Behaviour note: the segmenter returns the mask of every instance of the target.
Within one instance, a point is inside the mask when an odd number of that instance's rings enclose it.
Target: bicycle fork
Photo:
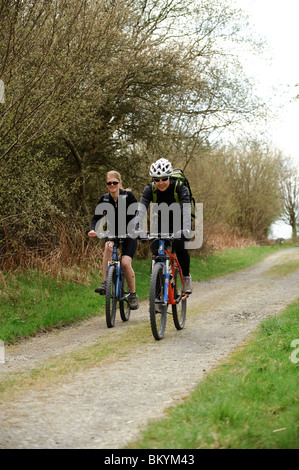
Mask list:
[[[107,279],[110,266],[115,266],[116,270],[116,274],[115,291],[115,295],[118,299],[120,296],[121,281],[120,278],[120,263],[121,262],[112,260],[108,262],[107,273]]]
[[[166,262],[164,267],[165,271],[164,274],[165,278],[164,283],[164,291],[163,304],[167,304],[168,302],[169,294],[171,290],[170,287],[170,262],[168,258],[166,258]]]

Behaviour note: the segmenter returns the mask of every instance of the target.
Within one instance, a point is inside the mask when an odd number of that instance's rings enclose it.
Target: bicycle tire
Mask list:
[[[129,320],[131,311],[130,308],[129,303],[125,300],[120,300],[119,305],[120,311],[120,315],[123,322],[125,322]],[[121,299],[122,299],[129,294],[129,290],[127,282],[124,273],[123,269],[122,268],[121,275],[122,280],[121,295]]]
[[[183,329],[185,324],[186,319],[187,303],[187,298],[181,300],[177,303],[172,305],[172,311],[174,324],[177,330]],[[175,267],[174,276],[174,280],[175,284],[174,291],[174,298],[177,299],[183,295],[183,287],[180,275],[179,269]]]
[[[151,277],[150,288],[150,320],[153,337],[157,340],[163,339],[165,331],[167,316],[167,304],[165,305],[162,304],[164,293],[164,282],[165,278],[164,273],[164,266],[160,264],[156,264],[153,269]]]
[[[105,305],[106,309],[106,323],[108,328],[112,328],[115,324],[116,310],[117,303],[116,292],[116,278],[117,276],[116,267],[112,265],[109,269],[107,277],[106,286],[106,301]]]

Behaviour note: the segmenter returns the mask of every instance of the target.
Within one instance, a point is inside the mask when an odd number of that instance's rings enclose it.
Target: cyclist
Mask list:
[[[115,171],[109,171],[106,176],[106,182],[108,193],[100,197],[98,204],[107,202],[113,206],[114,221],[107,220],[108,228],[109,233],[109,225],[115,227],[113,235],[124,235],[122,226],[118,231],[118,208],[121,198],[125,199],[126,210],[130,204],[138,202],[133,192],[129,189],[125,190],[122,188],[121,175]],[[128,302],[131,310],[139,309],[138,295],[137,297],[135,286],[135,274],[132,266],[132,262],[137,246],[137,241],[132,238],[124,238],[122,245],[122,253],[121,262],[130,292]],[[95,292],[102,295],[106,293],[106,281],[108,261],[111,261],[113,242],[106,239],[102,266],[104,279],[100,286],[95,289]],[[96,237],[96,227],[102,217],[107,214],[98,215],[95,213],[92,219],[88,236],[92,238]],[[127,216],[126,219],[126,224],[125,231],[129,222],[135,215]],[[108,211],[107,216],[108,218],[109,213]]]
[[[176,186],[176,181],[171,179],[172,171],[172,164],[163,157],[151,165],[150,170],[150,174],[154,183],[154,190],[151,183],[144,188],[139,205],[138,218],[138,222],[137,226],[141,227],[146,212],[151,202],[153,202],[153,194],[156,193],[156,198],[157,204],[165,203],[169,206],[176,202],[175,193],[175,186],[180,205],[181,215],[181,229],[174,234],[173,248],[177,255],[178,260],[181,266],[184,278],[185,292],[192,293],[192,279],[190,273],[190,255],[184,245],[186,240],[190,237],[190,228],[191,213],[189,193],[186,187],[180,182]],[[173,212],[169,210],[169,233],[172,233],[174,229]],[[152,244],[153,255],[157,255],[158,241]],[[158,227],[160,233],[161,227],[161,210],[158,213]]]

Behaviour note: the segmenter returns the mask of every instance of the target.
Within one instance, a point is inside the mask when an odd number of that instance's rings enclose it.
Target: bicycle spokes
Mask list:
[[[151,280],[150,295],[150,315],[151,327],[154,338],[158,340],[163,339],[166,325],[167,309],[167,304],[163,304],[164,292],[164,267],[160,264],[156,264],[153,269]]]
[[[173,320],[176,328],[179,330],[183,329],[185,322],[186,318],[186,314],[187,296],[184,292],[182,280],[179,269],[175,267],[174,278],[174,290],[173,288],[174,295],[174,299],[175,303],[172,306]]]
[[[130,294],[129,291],[126,279],[125,278],[123,270],[122,271],[121,275],[122,281],[122,285],[120,291],[120,297],[119,304],[121,320],[125,322],[129,320],[130,314],[130,307],[128,302],[128,298]]]
[[[116,266],[111,265],[109,269],[107,278],[106,287],[106,321],[108,328],[113,327],[115,323],[116,309],[117,304],[116,291],[116,285],[117,275]]]

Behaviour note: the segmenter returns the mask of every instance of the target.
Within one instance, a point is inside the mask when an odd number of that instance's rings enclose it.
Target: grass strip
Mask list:
[[[124,359],[141,345],[146,343],[153,338],[147,321],[137,326],[134,326],[134,335],[131,328],[127,329],[111,330],[109,335],[100,337],[98,342],[91,346],[83,347],[67,354],[62,354],[54,358],[51,358],[32,369],[25,370],[1,377],[0,384],[0,401],[4,402],[6,400],[12,401],[17,399],[20,394],[24,394],[27,390],[34,391],[48,390],[49,386],[54,386],[62,382],[66,383],[73,380],[74,374],[79,373],[84,373],[85,371],[103,364],[111,362],[113,368],[113,363]]]
[[[151,422],[138,441],[131,444],[128,448],[139,449],[260,449],[299,449],[299,395],[298,391],[299,353],[298,347],[299,317],[299,300],[289,306],[284,313],[279,316],[268,319],[262,323],[253,338],[242,349],[231,355],[230,359],[220,366],[198,385],[196,390],[180,405],[169,409],[167,418]]]
[[[265,272],[264,276],[268,278],[275,279],[279,279],[284,277],[294,272],[299,269],[299,260],[290,260],[290,261],[280,264],[275,265],[271,268]]]

